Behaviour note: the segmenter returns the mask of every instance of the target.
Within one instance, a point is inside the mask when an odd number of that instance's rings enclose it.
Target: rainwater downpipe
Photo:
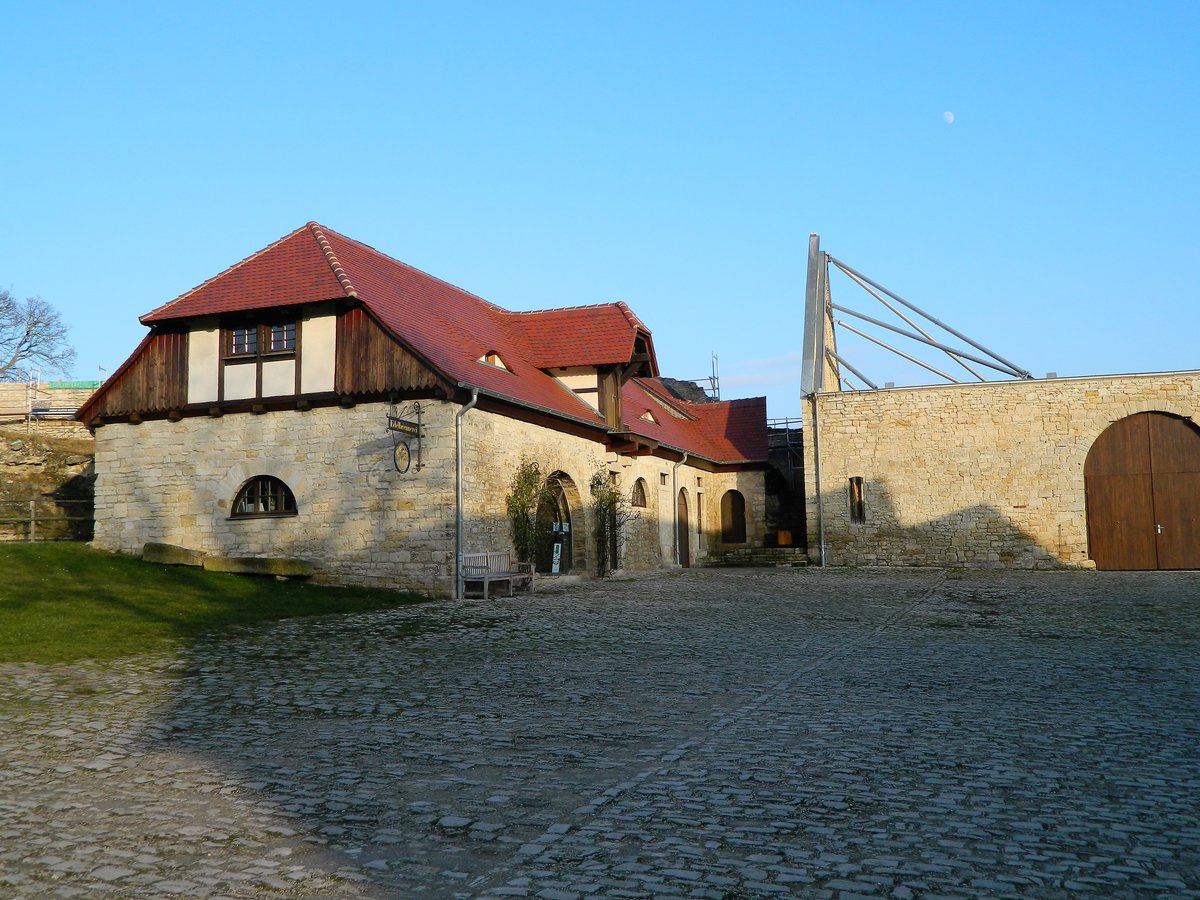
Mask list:
[[[823,496],[821,486],[821,468],[820,437],[817,395],[813,393],[808,396],[812,404],[815,492],[816,492],[818,521],[820,565],[823,569],[826,565],[826,547],[825,522],[823,508]]]
[[[455,582],[455,599],[462,600],[465,594],[463,574],[464,500],[463,471],[463,454],[462,421],[466,413],[476,406],[478,400],[479,388],[472,388],[471,398],[455,416],[456,479],[456,523]]]
[[[674,538],[674,561],[675,565],[681,565],[679,531],[679,514],[677,472],[679,467],[685,463],[689,457],[688,451],[681,451],[683,454],[682,459],[674,464],[672,472],[672,502],[674,526],[673,530]]]

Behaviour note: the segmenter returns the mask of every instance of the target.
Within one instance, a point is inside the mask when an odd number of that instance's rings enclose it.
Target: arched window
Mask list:
[[[646,483],[643,478],[637,478],[632,489],[631,505],[634,507],[646,508],[647,504]]]
[[[289,487],[281,480],[272,476],[262,475],[250,479],[240,488],[234,500],[231,517],[273,517],[297,515],[297,507],[295,498]]]
[[[746,537],[745,500],[743,495],[737,490],[730,490],[723,495],[721,501],[722,543],[746,543]]]

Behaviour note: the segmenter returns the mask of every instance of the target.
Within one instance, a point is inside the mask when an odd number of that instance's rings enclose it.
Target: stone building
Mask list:
[[[1048,379],[813,394],[805,405],[805,469],[810,553],[816,559],[833,565],[891,564],[1037,568],[1066,566],[1111,569],[1200,568],[1200,432],[1193,423],[1200,417],[1200,372]]]
[[[96,546],[136,554],[148,543],[164,543],[215,556],[304,558],[314,565],[320,580],[421,590],[446,596],[454,591],[457,554],[511,548],[504,499],[521,460],[536,460],[547,474],[554,499],[541,510],[550,534],[538,556],[541,569],[589,575],[597,558],[587,486],[597,471],[621,486],[637,514],[616,547],[619,566],[633,571],[696,564],[711,548],[759,545],[763,541],[767,447],[764,398],[695,404],[678,398],[660,379],[651,333],[624,303],[513,313],[390,258],[368,246],[311,222],[140,319],[151,330],[133,354],[78,411],[96,438]]]
[[[845,391],[844,360],[836,351],[834,311],[827,282],[828,258],[812,236],[804,350],[804,468],[809,558],[831,565],[918,565],[1043,568],[1200,569],[1200,372],[1036,379],[1014,370],[1015,380]]]

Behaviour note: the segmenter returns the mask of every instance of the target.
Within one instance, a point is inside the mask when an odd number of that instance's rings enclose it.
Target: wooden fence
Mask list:
[[[23,501],[0,501],[0,541],[86,541],[92,538],[94,526],[93,503],[89,500],[60,500],[42,496]]]

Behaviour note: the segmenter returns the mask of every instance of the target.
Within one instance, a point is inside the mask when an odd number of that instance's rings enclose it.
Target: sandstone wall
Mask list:
[[[37,540],[89,540],[92,534],[93,492],[93,443],[85,430],[82,438],[66,438],[37,431],[27,432],[23,426],[0,429],[0,540],[28,540],[30,529],[31,500],[37,521],[34,531]]]
[[[455,517],[455,403],[423,402],[423,469],[405,474],[394,471],[392,438],[386,430],[387,404],[225,416],[102,426],[96,430],[96,546],[136,555],[148,541],[225,555],[300,557],[316,564],[319,579],[451,595],[454,587]],[[603,445],[483,411],[471,410],[464,418],[464,551],[511,549],[504,499],[521,456],[538,460],[548,472],[563,472],[572,513],[574,573],[592,575],[589,480],[597,464],[619,474],[621,486],[630,491],[636,476],[646,479],[648,506],[628,529],[623,554],[629,569],[653,569],[674,562],[672,478],[687,492],[692,524],[689,540],[695,562],[712,531],[719,537],[721,494],[736,487],[746,497],[748,542],[762,543],[765,494],[763,472],[711,473],[649,457],[633,459],[606,453]],[[289,485],[298,501],[295,517],[231,519],[230,506],[241,484],[257,475],[274,475]]]
[[[1139,412],[1158,411],[1200,419],[1200,372],[1144,375],[1094,377],[894,389],[817,395],[821,489],[817,485],[817,447],[811,402],[805,401],[805,473],[810,557],[819,560],[819,496],[825,527],[826,562],[833,565],[897,564],[984,567],[1089,567],[1083,465],[1094,440],[1114,421]],[[865,523],[850,523],[849,478],[863,478]]]

